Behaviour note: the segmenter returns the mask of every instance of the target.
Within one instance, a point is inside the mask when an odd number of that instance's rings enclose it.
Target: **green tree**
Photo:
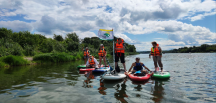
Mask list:
[[[60,35],[58,35],[54,34],[53,38],[58,41],[63,41],[64,40],[62,36]]]

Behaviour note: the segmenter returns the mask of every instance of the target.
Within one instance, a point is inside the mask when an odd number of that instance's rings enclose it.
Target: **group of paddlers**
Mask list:
[[[144,73],[148,73],[150,70],[143,64],[145,63],[140,62],[140,58],[138,57],[136,57],[134,64],[133,62],[130,68],[127,72],[125,64],[125,47],[124,40],[120,38],[118,38],[116,43],[115,44],[114,48],[115,54],[115,70],[118,66],[118,62],[120,57],[121,62],[123,65],[125,72],[128,73],[135,73],[136,71],[140,71]],[[99,60],[99,64],[98,61],[93,57],[95,56],[90,55],[90,52],[87,46],[84,50],[83,48],[84,54],[84,58],[86,63],[86,67],[99,68],[101,67],[101,63],[103,58],[104,64],[106,66],[107,66],[106,59],[107,52],[103,44],[100,44],[100,47],[98,51]],[[153,57],[154,64],[155,68],[155,72],[158,67],[158,64],[161,69],[161,72],[163,72],[163,65],[161,61],[162,54],[162,50],[160,46],[154,41],[153,40],[152,45],[151,52],[149,54],[149,58]],[[143,66],[146,69],[148,70],[143,70]],[[134,68],[133,69],[133,70],[130,69]],[[114,72],[117,73],[119,72]],[[87,59],[87,63],[86,61]]]

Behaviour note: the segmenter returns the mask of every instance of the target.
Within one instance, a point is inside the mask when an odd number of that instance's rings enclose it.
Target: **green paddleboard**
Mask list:
[[[161,79],[166,79],[170,78],[170,73],[168,72],[155,72],[152,77],[154,78]]]
[[[80,65],[76,67],[79,69],[80,68],[86,68],[86,67],[85,63],[84,65]]]

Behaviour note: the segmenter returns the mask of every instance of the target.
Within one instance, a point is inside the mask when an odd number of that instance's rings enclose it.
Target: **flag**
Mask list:
[[[113,30],[99,29],[98,33],[98,37],[102,40],[113,40],[114,38]]]

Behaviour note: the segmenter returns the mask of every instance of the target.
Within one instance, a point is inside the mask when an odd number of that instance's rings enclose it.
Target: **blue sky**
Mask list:
[[[152,41],[155,41],[159,43],[163,50],[167,50],[187,46],[187,47],[194,46],[198,46],[205,43],[210,44],[216,44],[216,1],[214,0],[139,0],[133,0],[135,1],[127,0],[121,1],[105,0],[107,1],[96,0],[92,1],[88,0],[57,0],[53,1],[43,0],[14,0],[9,2],[0,0],[0,27],[4,27],[11,29],[15,32],[28,30],[33,33],[43,34],[47,37],[53,37],[54,34],[65,36],[67,33],[74,32],[81,38],[97,36],[98,29],[114,29],[115,36],[123,38],[127,42],[136,46],[137,51],[141,51],[150,50]]]

